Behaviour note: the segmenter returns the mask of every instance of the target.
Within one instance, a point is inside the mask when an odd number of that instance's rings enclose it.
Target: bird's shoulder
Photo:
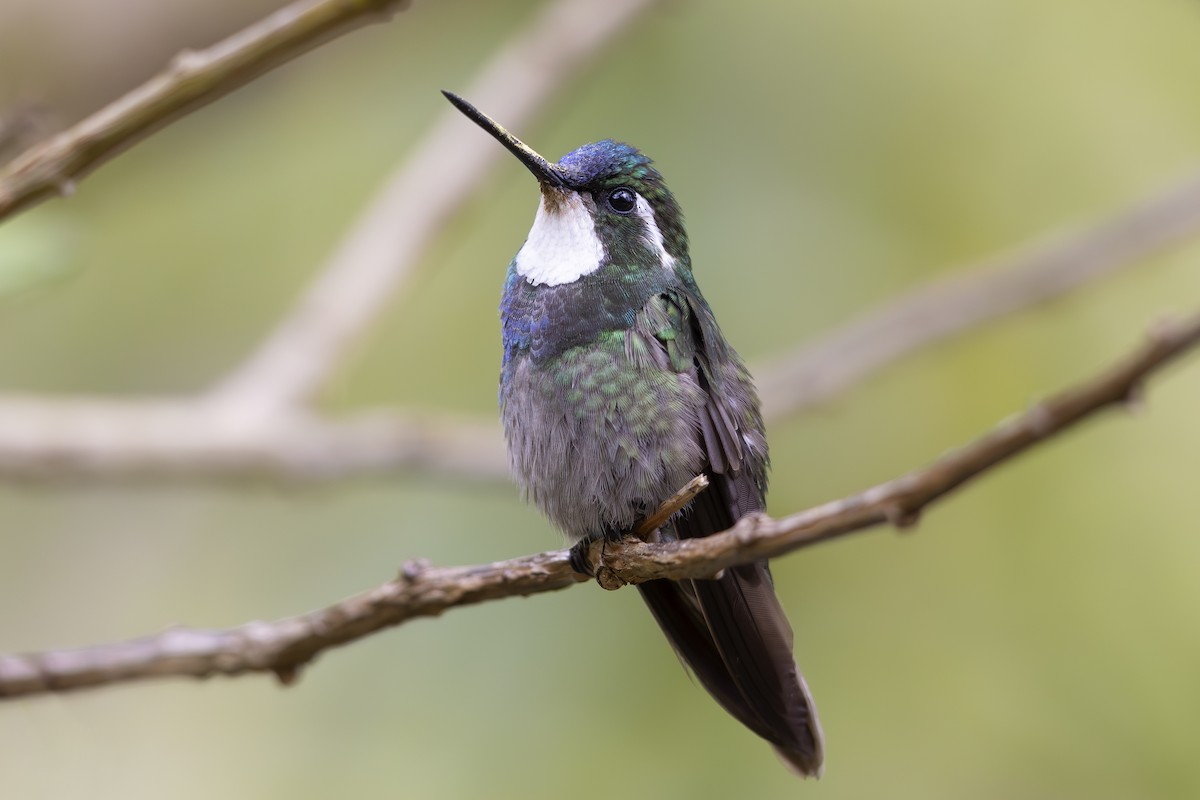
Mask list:
[[[758,398],[749,373],[738,355],[724,338],[707,303],[698,292],[685,285],[656,293],[646,301],[626,335],[630,343],[625,347],[632,360],[652,363],[657,367],[692,375],[704,395],[704,404],[697,409],[696,423],[713,471],[721,474],[742,474],[760,493],[765,492],[767,457],[767,448]]]

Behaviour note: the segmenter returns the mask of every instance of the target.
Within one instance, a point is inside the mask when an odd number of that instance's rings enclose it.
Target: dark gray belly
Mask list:
[[[665,370],[654,364],[635,365],[628,357],[620,334],[595,344],[573,348],[536,365],[529,356],[518,356],[505,365],[500,394],[501,410],[513,473],[526,498],[533,501],[572,541],[610,531],[626,531],[702,470],[705,460],[698,425],[698,411],[706,400],[693,375]]]

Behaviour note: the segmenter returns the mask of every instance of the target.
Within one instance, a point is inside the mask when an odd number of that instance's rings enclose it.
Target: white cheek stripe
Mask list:
[[[648,245],[657,252],[662,266],[666,270],[672,269],[676,259],[666,251],[664,238],[657,225],[653,209],[648,202],[638,193],[635,208],[635,212],[645,225],[646,229],[645,240]]]
[[[569,191],[554,211],[548,211],[544,198],[540,201],[533,225],[524,244],[516,256],[516,271],[532,284],[552,286],[570,283],[598,269],[604,256],[604,248],[595,231],[591,214],[578,193]]]

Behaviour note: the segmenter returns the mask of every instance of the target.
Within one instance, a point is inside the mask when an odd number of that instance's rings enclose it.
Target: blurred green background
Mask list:
[[[914,535],[864,534],[778,560],[776,581],[797,632],[797,656],[818,699],[829,743],[826,778],[802,786],[684,675],[633,591],[606,593],[594,587],[447,613],[325,655],[288,691],[263,678],[146,684],[0,705],[0,797],[19,798],[615,797],[1038,798],[1187,798],[1199,796],[1200,630],[1199,362],[1154,380],[1145,414],[1092,421],[937,506]],[[918,0],[673,2],[647,16],[519,135],[550,156],[610,135],[652,153],[689,216],[696,272],[728,335],[751,361],[797,344],[909,287],[1045,233],[1103,216],[1200,164],[1200,7],[1185,0]],[[286,309],[395,162],[445,107],[438,88],[464,88],[476,68],[538,8],[535,2],[416,3],[392,23],[355,32],[180,122],[100,170],[68,201],[52,201],[0,228],[0,379],[7,390],[122,395],[197,391],[237,361]],[[558,546],[557,534],[511,488],[404,475],[364,478],[317,488],[167,483],[0,487],[0,651],[24,651],[136,637],[175,622],[212,627],[299,613],[386,580],[411,556],[446,564],[481,562]],[[1198,305],[1200,248],[1189,247],[899,363],[834,403],[770,430],[775,467],[770,510],[782,514],[850,492],[923,463],[1130,348],[1150,320]],[[333,411],[381,404],[462,411],[493,419],[499,352],[496,307],[503,270],[528,228],[537,199],[530,177],[511,161],[448,228],[414,282],[339,373],[322,400]],[[2,0],[0,13],[0,108],[37,101],[53,123],[69,124],[150,75],[181,47],[201,47],[261,16],[273,2]]]

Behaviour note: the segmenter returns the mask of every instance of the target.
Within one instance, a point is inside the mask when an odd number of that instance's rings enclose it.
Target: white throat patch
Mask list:
[[[657,252],[663,269],[670,270],[674,266],[675,258],[666,251],[664,238],[657,225],[653,209],[648,202],[638,193],[636,197],[635,213],[643,222],[647,232],[645,238],[650,247]]]
[[[554,286],[570,283],[598,269],[604,256],[604,248],[595,231],[592,216],[578,192],[568,191],[553,211],[548,210],[544,196],[540,201],[533,225],[524,244],[515,257],[516,271],[532,284]]]

